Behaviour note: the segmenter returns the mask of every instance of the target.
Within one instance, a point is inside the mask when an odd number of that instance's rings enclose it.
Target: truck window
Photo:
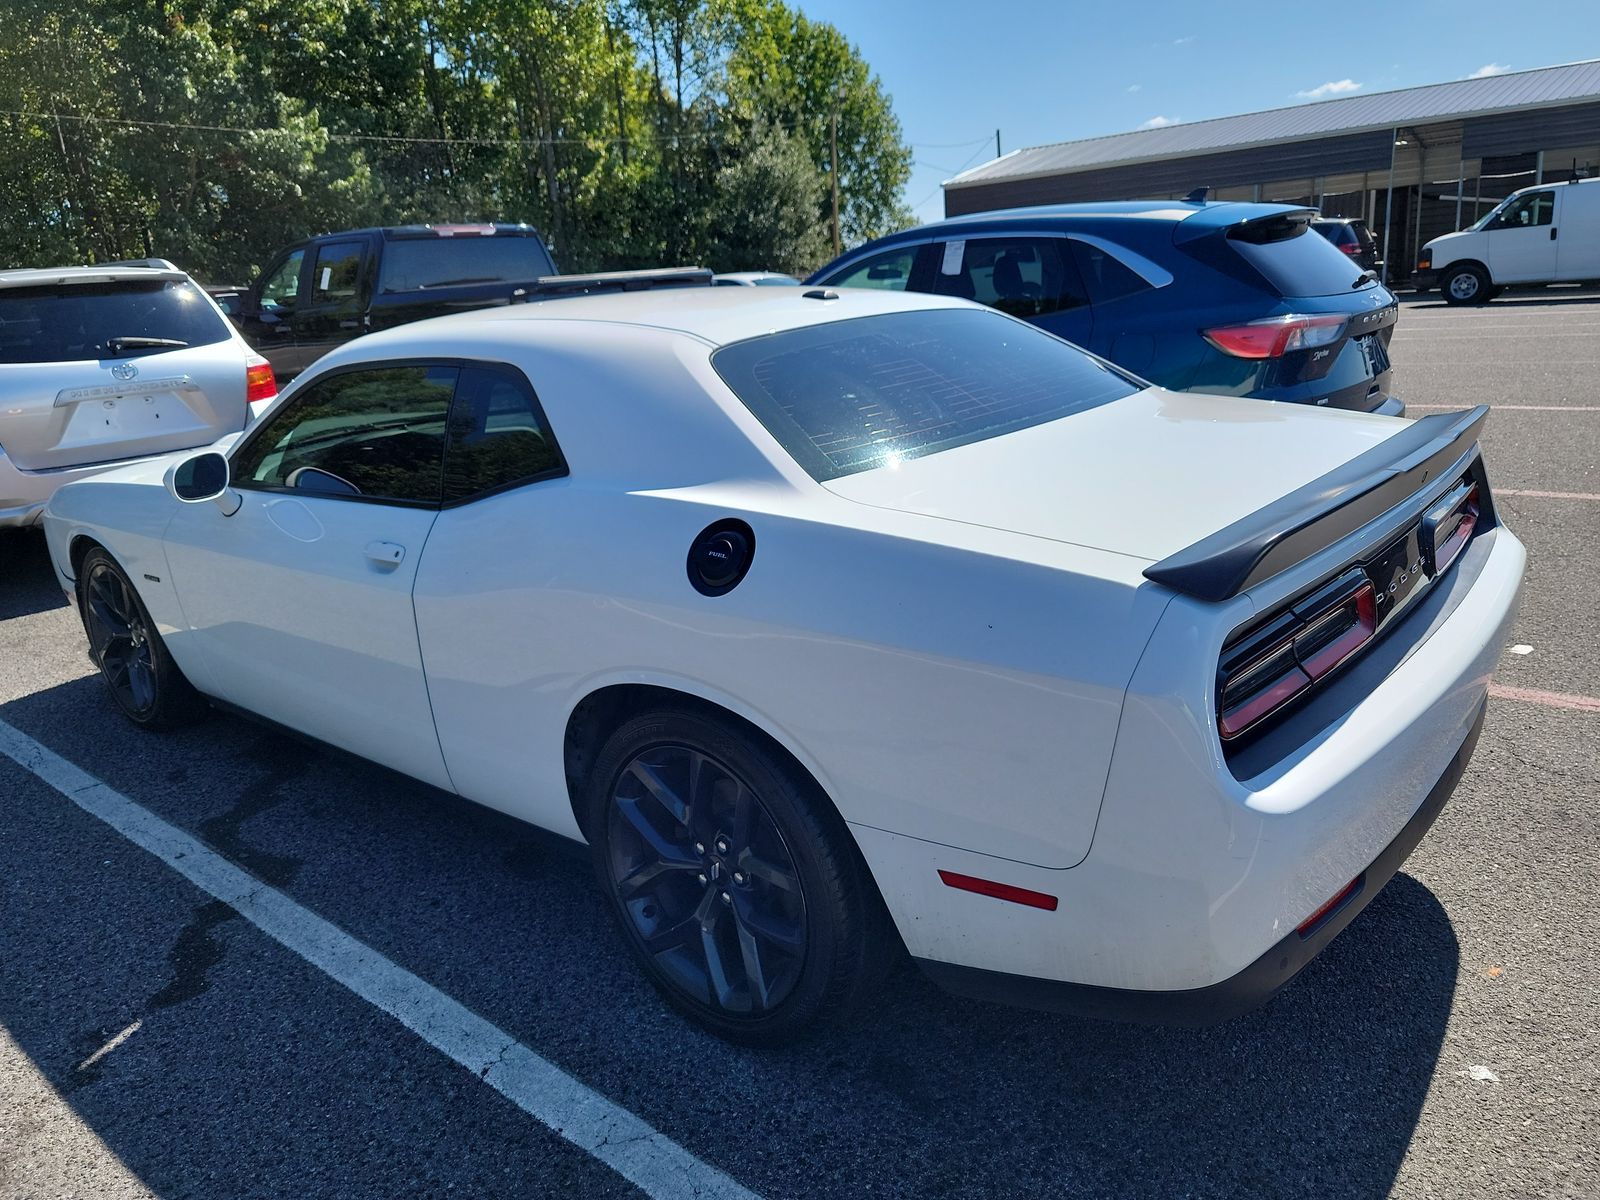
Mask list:
[[[270,309],[293,309],[298,295],[300,274],[305,252],[303,248],[293,251],[271,268],[261,287],[261,305]]]
[[[338,303],[355,298],[358,294],[360,270],[364,246],[361,242],[325,243],[318,247],[312,282],[312,304]]]
[[[554,264],[540,239],[532,236],[489,237],[485,236],[398,238],[386,242],[381,264],[379,290],[384,293],[401,293],[448,286],[530,280],[557,273]]]

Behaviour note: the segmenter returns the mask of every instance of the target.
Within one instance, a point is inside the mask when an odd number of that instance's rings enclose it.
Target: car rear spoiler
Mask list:
[[[1461,462],[1475,443],[1489,409],[1482,404],[1468,411],[1429,415],[1330,472],[1143,571],[1146,578],[1199,599],[1214,602],[1226,600],[1320,552],[1412,496]]]
[[[522,303],[563,296],[648,290],[666,287],[697,286],[712,286],[713,274],[709,269],[700,267],[670,268],[543,276],[513,293],[512,303]]]

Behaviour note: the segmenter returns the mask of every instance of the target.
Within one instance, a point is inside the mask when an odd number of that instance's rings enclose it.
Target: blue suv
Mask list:
[[[1397,300],[1379,281],[1311,229],[1316,211],[1276,204],[1158,201],[1048,206],[980,213],[921,226],[858,247],[812,275],[807,284],[919,291],[970,298],[1036,324],[1160,386],[1399,415],[1405,406],[1388,392],[1392,374],[1388,346],[1398,314]]]

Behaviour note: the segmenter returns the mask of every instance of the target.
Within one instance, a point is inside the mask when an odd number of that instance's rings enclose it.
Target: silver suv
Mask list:
[[[0,528],[31,525],[59,486],[134,460],[206,445],[246,427],[277,394],[271,366],[252,351],[206,292],[168,261],[153,259],[88,267],[0,271]]]

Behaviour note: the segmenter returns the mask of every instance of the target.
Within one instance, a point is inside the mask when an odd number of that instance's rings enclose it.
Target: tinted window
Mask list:
[[[230,338],[229,327],[194,284],[184,281],[148,281],[0,289],[0,363],[36,363],[122,357],[160,352],[178,347],[124,348],[114,354],[108,342],[115,337],[143,337],[171,339],[193,346],[216,344]]]
[[[831,286],[871,288],[889,290],[906,290],[920,247],[910,246],[892,250],[872,257],[850,268],[843,274],[837,274],[823,281]]]
[[[446,424],[458,372],[454,366],[399,366],[341,372],[313,383],[269,418],[232,460],[232,479],[241,487],[289,488],[318,494],[436,503],[440,500]]]
[[[1551,191],[1540,191],[1518,197],[1508,203],[1500,212],[1493,222],[1492,228],[1518,228],[1550,225],[1553,219],[1554,195]]]
[[[261,293],[261,303],[263,307],[292,308],[297,300],[301,268],[305,253],[304,249],[296,249],[272,268],[262,284]]]
[[[1153,287],[1150,281],[1130,268],[1114,255],[1098,246],[1074,240],[1072,245],[1082,276],[1095,303],[1102,304],[1147,290]]]
[[[932,289],[937,293],[971,299],[1019,317],[1036,317],[1082,305],[1087,301],[1064,238],[986,238],[947,242],[937,248],[938,271]]]
[[[489,237],[473,235],[458,237],[435,237],[389,240],[384,245],[379,287],[382,292],[407,292],[436,287],[507,281],[525,281],[557,273],[554,265],[539,238],[526,236]]]
[[[459,500],[513,483],[564,472],[565,465],[529,385],[516,371],[504,367],[470,366],[461,370],[449,424],[449,438],[444,477],[444,500]]]
[[[1302,221],[1285,220],[1264,222],[1236,229],[1228,235],[1228,244],[1252,266],[1279,295],[1287,297],[1307,297],[1344,294],[1373,282],[1351,259]]]
[[[360,242],[327,243],[318,247],[312,280],[312,303],[335,303],[354,298],[358,293],[364,245]]]
[[[1030,326],[982,310],[935,310],[866,317],[777,333],[724,347],[712,357],[715,370],[767,429],[815,479],[826,480],[963,445],[1062,418],[1137,391],[1125,377],[1063,341]]]

